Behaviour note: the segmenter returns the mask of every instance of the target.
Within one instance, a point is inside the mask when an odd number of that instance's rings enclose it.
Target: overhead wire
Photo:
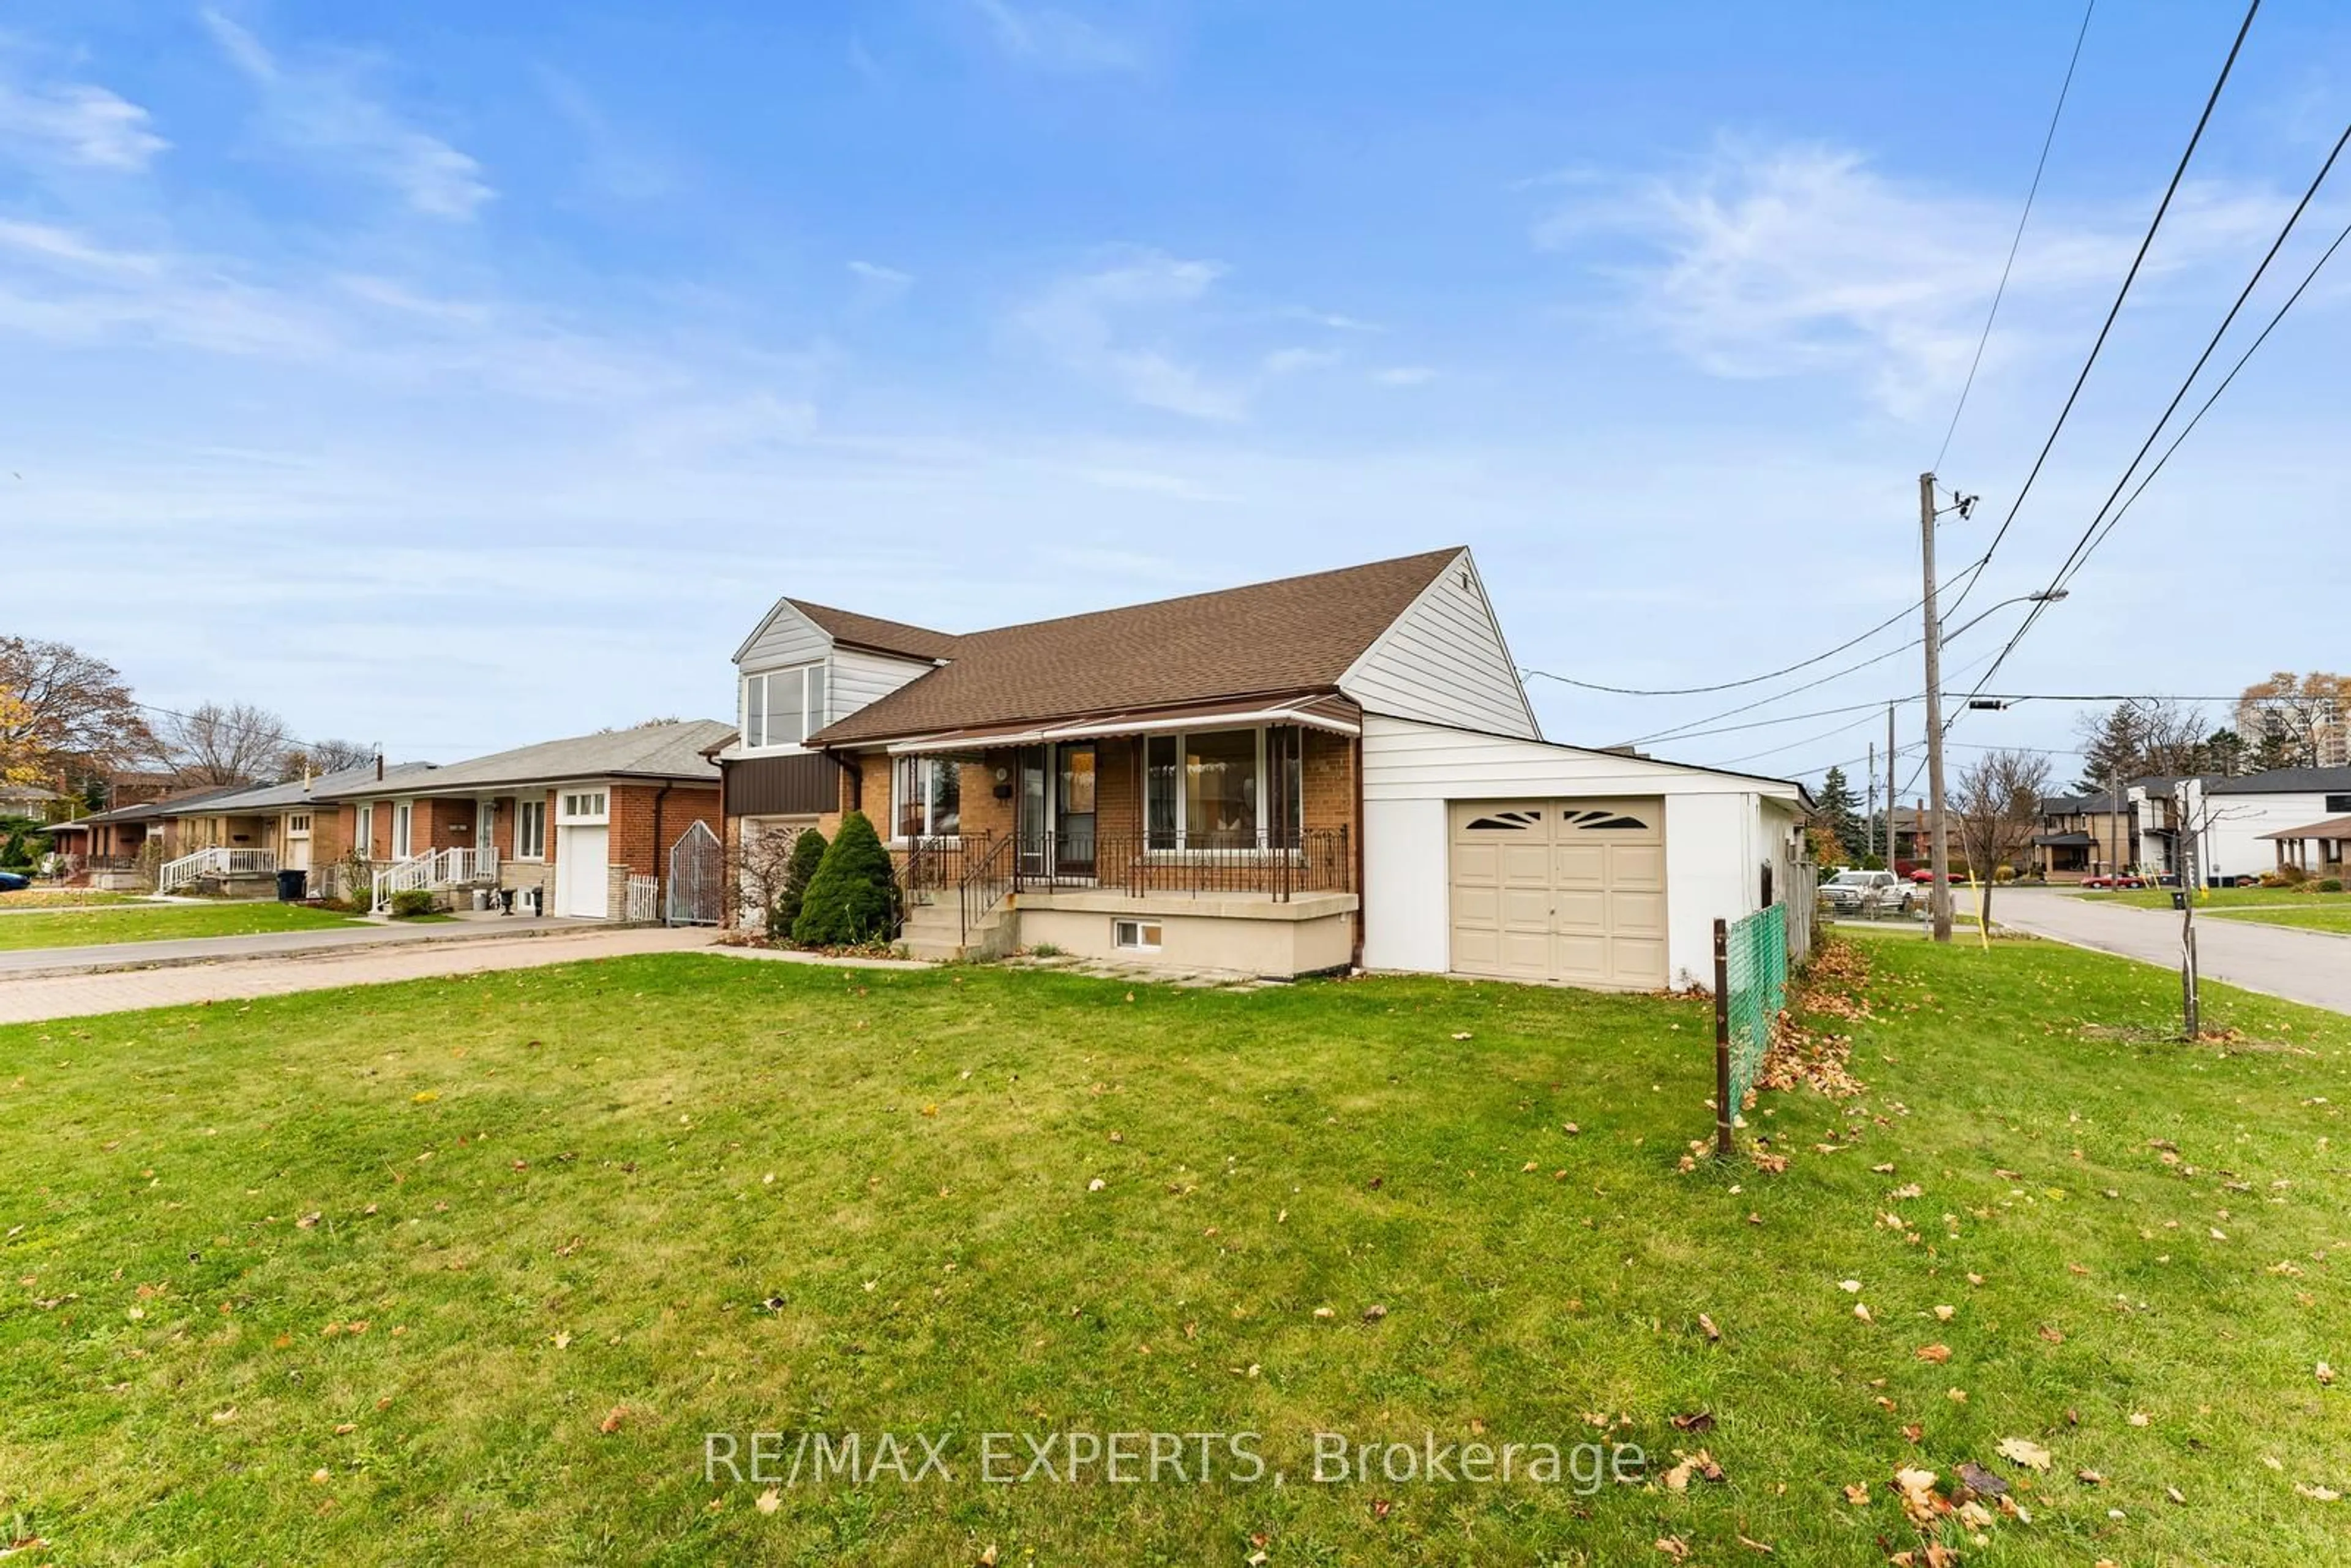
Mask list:
[[[2174,199],[2211,118],[2261,5],[2261,0],[2252,1],[2205,104],[2100,329],[2048,434],[2002,520],[1976,566],[1987,567],[2007,536],[2063,431],[2098,359]],[[1949,613],[1955,614],[1975,584],[1971,581],[1951,604]]]
[[[2000,278],[1969,368],[1944,436],[1930,471],[1940,470],[1959,423],[1991,335],[2038,193],[2079,62],[2096,0],[2090,0],[2085,7]]]

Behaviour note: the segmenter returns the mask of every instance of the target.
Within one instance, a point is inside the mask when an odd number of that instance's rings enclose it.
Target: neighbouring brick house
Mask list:
[[[863,810],[889,843],[909,901],[906,942],[919,955],[1040,946],[1166,967],[1287,975],[1360,965],[1647,989],[1711,976],[1711,918],[1748,914],[1790,886],[1802,852],[1798,786],[1543,741],[1468,550],[1455,549],[1174,600],[956,635],[797,600],[780,599],[737,651],[739,736],[719,752],[729,846],[816,828],[831,836],[848,810]]]
[[[698,821],[715,835],[719,826],[718,769],[707,754],[734,736],[733,727],[717,721],[683,721],[555,740],[395,776],[365,779],[319,795],[336,805],[338,842],[360,848],[381,897],[411,886],[462,896],[475,886],[516,894],[518,907],[574,918],[628,918],[632,881],[638,878],[657,912],[672,847]]]

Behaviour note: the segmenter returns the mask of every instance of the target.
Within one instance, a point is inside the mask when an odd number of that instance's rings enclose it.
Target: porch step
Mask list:
[[[936,963],[999,957],[1010,948],[1011,910],[999,904],[967,935],[963,930],[960,902],[941,901],[907,906],[900,937],[910,956]]]

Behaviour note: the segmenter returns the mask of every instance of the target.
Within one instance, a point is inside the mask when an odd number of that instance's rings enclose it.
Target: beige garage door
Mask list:
[[[1662,989],[1667,982],[1663,811],[1658,799],[1455,802],[1450,805],[1452,968],[1463,973],[1616,988]]]

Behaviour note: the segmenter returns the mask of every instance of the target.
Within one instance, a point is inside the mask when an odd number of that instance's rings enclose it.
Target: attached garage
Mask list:
[[[1660,798],[1607,800],[1587,799],[1450,802],[1451,967],[1459,973],[1610,988],[1658,989],[1668,983],[1664,800]]]
[[[1712,922],[1744,917],[1786,892],[1804,857],[1802,792],[1795,783],[1367,713],[1363,731],[1363,960],[1368,969],[1432,972],[1616,989],[1681,988],[1712,984]]]

